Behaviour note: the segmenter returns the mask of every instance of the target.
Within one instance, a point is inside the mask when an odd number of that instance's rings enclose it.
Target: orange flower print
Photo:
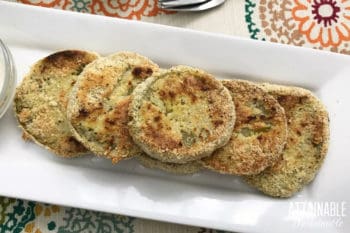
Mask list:
[[[46,217],[50,217],[51,215],[59,212],[60,210],[60,208],[59,207],[55,205],[41,204],[37,203],[34,210],[35,210],[35,212],[36,216],[40,216],[42,214]]]
[[[350,0],[294,0],[296,5],[292,10],[292,16],[297,23],[300,33],[304,34],[309,42],[314,43],[320,43],[323,47],[336,46],[340,45],[344,41],[350,41]]]
[[[158,7],[158,0],[16,0],[20,2],[27,4],[45,7],[50,7],[67,10],[89,13],[97,14],[121,18],[128,19],[135,19],[139,20],[143,17],[149,17],[156,16],[162,14],[171,14],[175,12],[163,10]]]
[[[101,14],[108,16],[130,19],[136,19],[140,20],[142,16],[155,16],[159,14],[166,13],[171,13],[167,11],[158,8],[158,0],[92,0],[91,5],[91,13],[97,14]]]
[[[57,218],[57,217],[60,212],[60,207],[53,205],[36,203],[34,208],[35,220],[28,222],[25,226],[23,230],[24,233],[39,233],[48,232],[47,229],[51,231],[52,230],[56,227],[56,223],[52,220]],[[43,226],[45,226],[45,230],[43,230]]]
[[[35,224],[35,222],[31,222],[27,224],[24,229],[24,233],[42,233],[42,232]]]
[[[40,6],[45,7],[52,7],[57,8],[66,9],[67,5],[69,4],[68,0],[18,0],[19,2],[27,4]]]

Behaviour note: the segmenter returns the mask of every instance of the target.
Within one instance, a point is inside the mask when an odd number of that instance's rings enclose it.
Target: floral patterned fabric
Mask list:
[[[170,12],[161,9],[157,7],[158,0],[17,0],[19,2],[31,5],[56,8],[66,10],[70,10],[79,12],[97,14],[128,19],[141,19],[142,16],[150,17],[159,15],[160,14],[170,14]]]
[[[8,0],[26,4],[108,16],[129,19],[146,21],[207,31],[248,37],[255,39],[325,50],[347,54],[350,54],[350,0],[227,0],[224,5],[213,10],[200,13],[179,13],[166,11],[157,7],[157,0]],[[11,232],[32,232],[36,233],[47,232],[72,233],[91,232],[116,232],[120,233],[143,232],[190,232],[207,233],[220,231],[153,221],[74,208],[70,208],[4,197],[0,197],[0,233]]]
[[[350,0],[258,0],[246,0],[246,21],[248,25],[251,38],[262,40],[269,40],[269,41],[319,49],[348,54],[350,53],[349,43],[350,39]]]
[[[104,213],[74,208],[69,208],[23,200],[0,197],[0,233],[48,233],[52,232],[59,233],[110,233],[115,232],[119,233],[156,232],[178,232],[215,233],[223,233],[223,231],[218,231],[200,228],[163,223],[124,216]],[[158,231],[153,230],[158,228]]]

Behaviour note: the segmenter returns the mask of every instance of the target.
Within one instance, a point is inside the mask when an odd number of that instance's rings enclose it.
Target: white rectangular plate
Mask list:
[[[340,216],[341,225],[331,224],[326,226],[321,224],[333,221],[337,216],[314,216],[312,211],[300,209],[301,219],[291,214],[290,209],[297,202],[309,203],[320,202],[345,202],[346,214],[350,208],[350,190],[349,186],[350,168],[349,144],[350,140],[350,56],[341,55],[306,49],[219,35],[204,33],[158,25],[28,6],[0,2],[0,37],[9,45],[15,60],[20,80],[29,69],[30,65],[38,59],[56,50],[73,48],[97,51],[102,54],[107,54],[121,50],[128,50],[140,53],[150,58],[164,67],[179,64],[185,64],[202,68],[222,78],[242,77],[247,79],[285,84],[294,84],[312,89],[329,108],[331,123],[331,143],[325,163],[315,181],[291,199],[273,199],[260,194],[235,177],[216,174],[206,171],[190,176],[175,176],[144,168],[132,160],[122,162],[113,166],[109,161],[91,156],[68,160],[58,158],[33,143],[25,143],[21,138],[21,132],[17,127],[11,108],[0,122],[0,195],[39,201],[178,223],[245,232],[346,232],[350,232],[349,217]]]

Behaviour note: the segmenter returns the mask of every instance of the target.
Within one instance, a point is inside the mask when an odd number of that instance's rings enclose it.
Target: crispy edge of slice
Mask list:
[[[310,91],[299,87],[278,85],[266,83],[260,85],[271,94],[277,97],[282,96],[291,96],[299,98],[306,98],[314,108],[318,118],[317,124],[320,124],[315,126],[317,130],[312,132],[316,138],[316,140],[320,140],[321,147],[319,150],[319,154],[314,157],[317,157],[315,166],[311,166],[311,173],[307,173],[301,177],[293,177],[294,173],[290,171],[298,168],[296,167],[285,167],[287,163],[283,162],[287,159],[284,151],[281,157],[275,164],[259,174],[252,176],[247,176],[243,178],[248,184],[267,195],[274,197],[287,198],[292,196],[301,190],[306,185],[310,183],[316,176],[323,163],[327,153],[329,144],[329,137],[330,133],[329,124],[329,116],[325,107],[319,99]],[[292,123],[288,117],[290,111],[286,110],[287,120]],[[288,182],[291,176],[295,179],[293,182]],[[286,147],[289,146],[288,142],[291,138],[288,137]],[[302,173],[306,171],[298,171]],[[321,125],[321,129],[318,128]]]
[[[164,70],[156,75],[149,78],[135,89],[133,93],[133,100],[129,110],[129,115],[132,119],[129,123],[129,131],[135,143],[140,146],[140,148],[150,156],[163,162],[176,163],[185,163],[199,159],[208,156],[216,149],[226,144],[231,136],[235,120],[235,110],[231,95],[227,89],[223,86],[221,82],[217,80],[211,75],[202,70],[191,67],[181,65],[179,66],[175,66],[168,70]],[[214,135],[216,139],[202,146],[202,150],[193,151],[189,150],[181,156],[179,153],[148,145],[149,143],[140,137],[142,125],[142,123],[138,115],[145,96],[155,82],[167,76],[167,74],[172,72],[180,73],[185,72],[194,72],[198,75],[209,77],[211,82],[217,82],[220,87],[222,98],[227,98],[227,101],[220,106],[226,117],[226,127],[223,127],[221,134],[216,131]]]
[[[14,100],[13,110],[14,110],[18,126],[22,131],[22,137],[24,141],[32,141],[38,145],[53,153],[58,156],[66,158],[72,158],[80,156],[89,153],[88,149],[79,142],[76,138],[73,133],[71,139],[73,143],[85,148],[83,151],[75,153],[75,152],[58,151],[48,146],[36,139],[20,122],[17,110],[17,105],[16,101],[18,97],[18,93],[21,89],[22,83],[30,79],[33,73],[38,72],[39,68],[43,72],[50,72],[56,69],[60,69],[61,63],[64,63],[65,56],[66,57],[70,58],[81,54],[91,57],[91,61],[97,59],[100,55],[96,52],[80,50],[62,50],[51,54],[39,60],[32,65],[28,73],[24,77],[20,85],[16,88],[16,92]],[[84,67],[79,67],[76,72],[82,72],[83,68],[89,64],[88,62]],[[81,61],[81,56],[78,60]],[[67,68],[72,68],[70,67],[64,67]],[[66,113],[61,113],[64,115]]]
[[[275,98],[257,84],[249,81],[238,79],[232,79],[230,80],[222,80],[223,84],[232,94],[235,105],[236,113],[236,124],[229,142],[224,146],[216,150],[212,155],[201,160],[203,166],[209,169],[223,174],[242,175],[250,175],[257,174],[273,164],[280,156],[283,150],[287,137],[287,123],[284,110],[280,105]],[[250,113],[243,105],[245,101],[250,101],[256,99],[264,104],[263,108],[273,112],[272,121],[279,125],[274,126],[268,133],[276,133],[275,137],[269,139],[269,135],[262,135],[260,140],[249,137],[249,138],[240,139],[239,134],[242,134],[236,130],[242,130],[243,125],[258,124],[269,119],[260,119],[260,116],[250,119]],[[245,146],[249,144],[250,156],[246,155]],[[273,145],[272,149],[267,145]],[[246,99],[248,94],[251,98]],[[226,158],[226,162],[222,161]],[[241,93],[234,93],[236,91]],[[259,121],[254,120],[259,119]]]
[[[143,153],[143,154],[138,155],[136,156],[138,160],[143,166],[148,168],[161,170],[170,173],[178,175],[188,175],[196,173],[203,169],[203,167],[198,161],[194,161],[182,164],[174,163],[168,163],[160,161],[149,156]]]

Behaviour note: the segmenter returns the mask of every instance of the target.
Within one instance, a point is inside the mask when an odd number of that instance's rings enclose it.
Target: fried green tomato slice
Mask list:
[[[72,91],[70,100],[68,106],[68,118],[73,132],[77,139],[82,143],[90,150],[97,155],[111,159],[115,164],[123,159],[131,157],[142,152],[133,142],[128,130],[128,110],[131,99],[130,95],[136,86],[154,73],[158,71],[158,66],[147,58],[138,54],[130,52],[120,52],[106,57],[102,57],[89,64],[79,76],[77,81]]]
[[[67,157],[74,157],[87,152],[87,149],[80,143],[75,138],[71,132],[66,115],[69,94],[78,76],[85,66],[98,58],[97,54],[92,52],[73,50],[67,50],[52,54],[40,60],[34,64],[17,89],[14,101],[15,112],[20,126],[23,130],[25,139],[29,139],[60,156]]]
[[[224,86],[229,90],[235,103],[236,115],[236,123],[230,141],[223,147],[215,151],[213,155],[202,160],[204,166],[210,169],[224,174],[245,175],[257,174],[273,164],[281,154],[287,138],[287,126],[286,117],[283,109],[275,98],[274,98],[257,85],[251,82],[240,80],[228,80],[223,82]]]
[[[309,91],[301,88],[280,86],[278,85],[265,84],[261,86],[275,97],[285,110],[287,118],[289,132],[286,145],[281,157],[277,161],[274,165],[268,168],[259,174],[251,176],[246,176],[245,179],[248,183],[269,196],[278,197],[289,197],[300,191],[303,187],[314,179],[324,160],[328,149],[329,133],[329,120],[327,111],[321,102]]]
[[[209,74],[201,70],[185,66],[177,66],[151,77],[137,87],[134,91],[129,113],[131,120],[129,124],[129,131],[135,142],[150,156],[163,162],[176,163],[185,163],[199,159],[209,155],[216,149],[226,144],[231,135],[235,120],[235,114],[233,102],[229,92],[222,84],[222,83]]]

